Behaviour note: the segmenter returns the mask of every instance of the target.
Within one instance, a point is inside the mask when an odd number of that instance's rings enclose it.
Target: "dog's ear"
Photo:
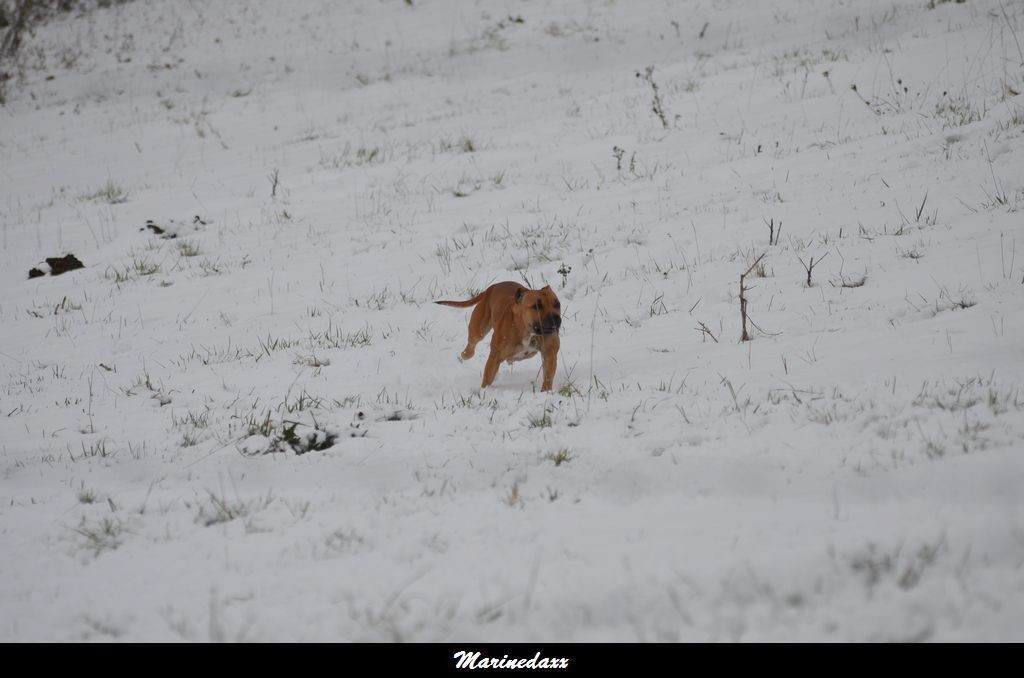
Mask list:
[[[545,285],[545,287],[541,289],[543,290],[551,290],[550,285]]]
[[[516,303],[517,303],[521,302],[525,295],[525,289],[521,288],[517,290],[515,298]]]

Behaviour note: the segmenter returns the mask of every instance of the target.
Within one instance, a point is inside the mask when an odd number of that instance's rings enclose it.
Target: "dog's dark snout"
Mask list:
[[[546,333],[552,333],[556,332],[560,329],[561,321],[561,317],[558,315],[552,315],[544,319],[543,328]]]

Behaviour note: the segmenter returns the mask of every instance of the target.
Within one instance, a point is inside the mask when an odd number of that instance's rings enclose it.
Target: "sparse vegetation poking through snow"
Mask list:
[[[229,499],[222,488],[219,495],[208,489],[206,500],[198,505],[196,520],[205,527],[228,523],[237,519],[248,517],[253,513],[267,507],[274,499],[269,493],[264,497],[249,501],[243,501],[239,498]]]
[[[674,169],[674,164],[657,161],[650,164],[638,157],[637,151],[631,151],[626,169],[629,176],[637,180],[645,180],[652,181],[656,178]],[[623,160],[626,150],[616,145],[613,149],[613,155],[616,159],[616,167],[618,172],[622,172],[624,165]],[[589,187],[586,182],[572,182],[563,177],[562,180],[570,192]]]
[[[983,108],[979,109],[965,96],[951,96],[944,92],[935,106],[934,113],[935,117],[941,121],[944,129],[953,128],[980,121],[985,117],[987,111]]]
[[[887,115],[896,115],[911,111],[922,104],[922,93],[913,91],[909,84],[904,83],[903,79],[890,76],[888,91],[874,94],[868,98],[864,97],[855,83],[850,86],[851,91],[870,109],[878,116]]]
[[[394,159],[395,155],[394,151],[379,145],[353,147],[350,143],[346,143],[342,150],[337,155],[328,155],[321,153],[319,164],[323,168],[343,169],[353,167],[365,167],[388,162]],[[409,148],[409,153],[413,152]]]
[[[466,134],[462,134],[456,137],[444,136],[434,145],[434,153],[458,152],[463,153],[473,153],[479,150],[479,145],[472,137]]]
[[[102,186],[93,192],[85,195],[82,199],[98,202],[105,203],[113,205],[127,202],[128,198],[128,192],[119,184],[111,179],[108,179]]]
[[[198,256],[201,252],[198,244],[192,241],[181,239],[176,241],[179,254],[183,257],[189,257],[187,258]]]
[[[23,67],[19,69],[18,58],[24,40],[30,36],[34,26],[46,19],[59,9],[68,10],[75,4],[74,0],[59,2],[52,0],[12,0],[0,4],[0,69],[0,107],[6,104],[6,95],[8,83],[18,77],[24,79]]]
[[[771,75],[776,78],[782,78],[792,73],[808,74],[817,66],[824,63],[833,63],[841,61],[850,61],[847,53],[840,49],[825,48],[818,52],[800,48],[795,48],[772,58]]]
[[[992,376],[986,377],[979,376],[948,384],[927,381],[922,384],[912,403],[916,407],[933,408],[954,413],[972,409],[980,405],[986,407],[994,417],[1013,411],[1024,411],[1024,395],[1018,387],[1008,387],[998,384]]]
[[[354,331],[347,331],[330,319],[326,328],[320,331],[309,330],[306,343],[310,350],[321,349],[344,349],[368,347],[372,342],[373,331],[370,325]]]
[[[161,271],[160,264],[146,256],[137,254],[132,256],[131,262],[127,265],[121,268],[109,267],[104,271],[104,276],[119,285],[132,281],[137,281],[144,277],[152,276]]]
[[[933,543],[924,543],[917,549],[904,556],[902,545],[891,551],[881,551],[876,544],[870,542],[862,552],[852,555],[849,560],[850,568],[862,578],[870,596],[876,588],[887,583],[896,585],[899,589],[908,590],[918,585],[928,568],[934,564],[938,555],[944,550],[945,538],[941,537]]]
[[[258,337],[259,350],[253,352],[256,357],[257,362],[262,358],[268,357],[272,356],[275,352],[292,348],[300,344],[299,340],[281,337],[273,337],[268,334],[266,338]]]
[[[81,453],[77,456],[69,451],[69,458],[74,462],[96,458],[104,459],[112,457],[116,454],[116,450],[109,449],[107,438],[87,443],[81,441],[80,446]]]
[[[568,398],[581,396],[582,392],[576,384],[570,378],[561,384],[558,389],[558,393],[564,397]]]
[[[126,530],[121,520],[110,517],[105,517],[94,523],[87,523],[83,516],[82,523],[73,530],[85,539],[84,545],[93,555],[98,557],[102,552],[118,548],[122,543],[122,536]]]
[[[984,145],[985,154],[989,169],[992,181],[992,190],[991,194],[983,185],[982,189],[987,198],[987,202],[984,206],[991,208],[1000,207],[1005,207],[1010,205],[1010,200],[1006,191],[1002,183],[997,177],[995,173],[994,164],[986,141]]]

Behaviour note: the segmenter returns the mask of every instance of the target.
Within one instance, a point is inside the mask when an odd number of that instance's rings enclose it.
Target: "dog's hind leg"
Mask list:
[[[489,308],[486,304],[476,305],[473,311],[469,323],[467,344],[460,356],[460,360],[463,361],[470,359],[475,355],[475,347],[490,331],[492,327]]]

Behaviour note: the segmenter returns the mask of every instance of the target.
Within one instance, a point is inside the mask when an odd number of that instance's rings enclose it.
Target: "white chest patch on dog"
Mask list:
[[[534,356],[538,353],[540,346],[540,337],[537,335],[529,335],[522,343],[519,351],[508,358],[506,362],[510,363],[530,358]]]

